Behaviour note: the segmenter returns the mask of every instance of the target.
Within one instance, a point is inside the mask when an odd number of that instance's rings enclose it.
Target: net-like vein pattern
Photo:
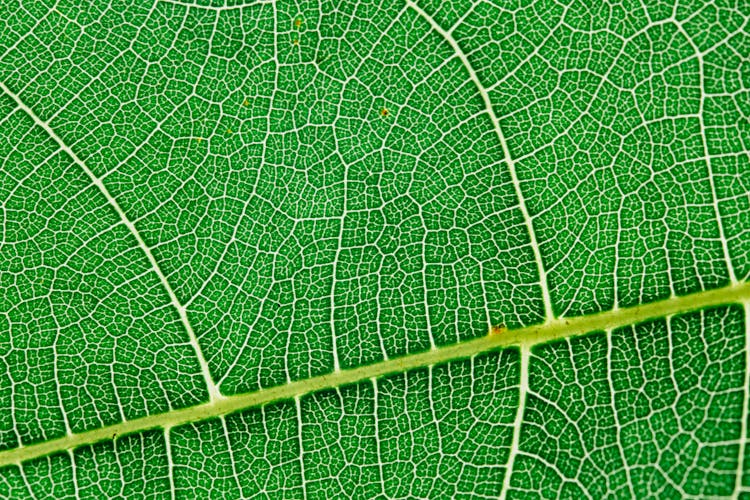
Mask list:
[[[0,446],[9,448],[201,402],[207,398],[199,363],[174,303],[183,304],[214,381],[226,395],[253,391],[485,335],[491,325],[523,326],[544,320],[544,286],[556,315],[575,316],[724,286],[750,276],[750,142],[747,62],[749,10],[741,3],[708,2],[700,5],[622,3],[592,8],[583,2],[289,2],[5,3],[0,7],[0,79],[7,90],[0,100]],[[511,350],[349,386],[183,427],[148,431],[2,470],[0,496],[206,496],[222,490],[227,496],[410,497],[526,495],[559,496],[728,495],[747,485],[747,447],[747,330],[741,308],[720,309],[540,347],[530,354],[524,410],[519,412],[519,354]],[[146,244],[175,295],[172,301],[139,244],[100,191],[49,135],[50,130],[101,180]],[[19,102],[47,125],[40,128]]]

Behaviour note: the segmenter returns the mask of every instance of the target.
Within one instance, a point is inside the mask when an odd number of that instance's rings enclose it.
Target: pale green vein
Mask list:
[[[520,364],[519,369],[520,373],[519,396],[513,430],[514,428],[509,456],[506,465],[500,497],[502,499],[506,498],[509,490],[512,473],[514,469],[515,460],[520,450],[520,430],[524,415],[529,385],[529,361],[531,350],[529,345],[522,345],[520,349]]]
[[[217,417],[276,401],[292,399],[317,391],[343,386],[374,378],[473,356],[488,351],[515,346],[527,349],[534,345],[559,339],[575,337],[592,331],[605,330],[638,323],[650,319],[665,317],[709,307],[750,301],[750,282],[741,282],[721,288],[626,308],[566,319],[558,319],[551,322],[503,332],[378,363],[319,376],[245,394],[237,395],[191,407],[120,423],[102,428],[0,452],[0,466],[19,463],[27,460],[128,434],[155,428],[165,428]]]

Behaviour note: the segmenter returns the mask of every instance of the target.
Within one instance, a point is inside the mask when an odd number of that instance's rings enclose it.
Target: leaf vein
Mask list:
[[[294,399],[299,407],[301,396],[322,390],[335,388],[389,375],[457,360],[470,358],[481,353],[512,347],[527,349],[539,344],[580,336],[593,331],[611,329],[711,307],[740,303],[750,303],[750,282],[742,282],[715,289],[630,307],[538,324],[440,347],[434,349],[355,368],[318,376],[248,393],[228,396],[198,405],[153,415],[22,447],[0,451],[0,467],[110,439],[114,434],[120,436],[156,428],[171,427],[214,418],[278,401]]]
[[[133,223],[127,216],[115,198],[109,191],[100,179],[61,138],[46,121],[42,120],[21,98],[7,87],[4,82],[0,82],[0,90],[10,97],[16,104],[23,111],[54,140],[58,147],[70,157],[73,162],[81,168],[99,190],[135,239],[139,247],[145,255],[169,297],[171,303],[178,313],[180,320],[188,335],[190,343],[196,354],[203,378],[206,384],[211,402],[223,398],[211,377],[207,362],[191,325],[188,319],[185,307],[181,304],[150,249]]]
[[[511,155],[507,142],[501,129],[499,121],[487,92],[465,54],[451,34],[445,30],[427,13],[411,0],[406,0],[406,4],[428,23],[451,47],[469,74],[470,79],[476,87],[483,101],[502,149],[505,162],[508,166],[515,192],[519,201],[519,208],[522,214],[525,225],[529,231],[530,245],[532,249],[538,274],[545,312],[545,319],[548,323],[555,319],[545,269],[535,231],[533,225],[533,221],[527,208],[525,200],[515,166],[515,161]]]

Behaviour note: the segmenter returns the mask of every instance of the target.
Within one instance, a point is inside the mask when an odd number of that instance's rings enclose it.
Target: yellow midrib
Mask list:
[[[321,390],[338,387],[377,377],[473,356],[487,351],[514,346],[531,346],[559,339],[575,337],[593,331],[610,329],[638,323],[643,321],[701,309],[706,307],[736,303],[750,302],[750,282],[741,282],[726,287],[668,299],[637,306],[556,321],[503,332],[370,365],[319,376],[245,394],[230,396],[217,401],[124,422],[85,432],[0,452],[0,467],[11,464],[132,433],[154,428],[167,428],[219,416],[285,399],[289,399]]]

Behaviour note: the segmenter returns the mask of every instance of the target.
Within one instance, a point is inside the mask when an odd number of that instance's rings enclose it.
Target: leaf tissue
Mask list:
[[[742,0],[677,1],[491,0],[6,0],[0,3],[0,498],[750,498],[750,4]]]

